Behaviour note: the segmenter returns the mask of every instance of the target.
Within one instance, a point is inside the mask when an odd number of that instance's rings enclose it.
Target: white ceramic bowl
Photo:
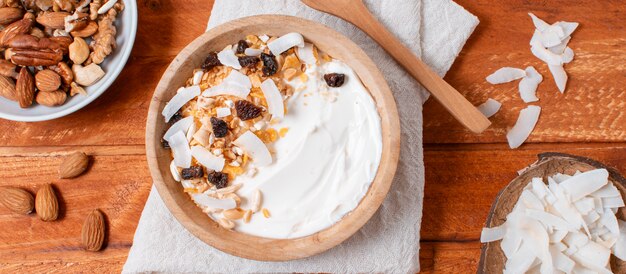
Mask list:
[[[124,0],[125,8],[118,17],[115,23],[117,30],[116,42],[118,46],[112,54],[106,58],[101,65],[106,74],[102,79],[95,84],[86,88],[88,95],[77,95],[73,97],[69,97],[65,104],[55,107],[48,107],[36,104],[28,108],[24,109],[20,108],[18,103],[7,99],[0,96],[0,118],[17,121],[23,121],[28,122],[49,120],[65,116],[74,112],[82,108],[93,101],[108,89],[123,69],[130,55],[135,39],[137,28],[137,3],[133,0]]]

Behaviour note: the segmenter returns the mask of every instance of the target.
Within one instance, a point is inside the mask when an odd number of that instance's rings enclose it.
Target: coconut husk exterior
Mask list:
[[[524,187],[530,182],[533,177],[542,177],[547,182],[547,177],[559,173],[573,175],[577,170],[583,172],[600,168],[606,168],[609,172],[609,180],[618,188],[622,195],[622,197],[626,197],[626,179],[614,169],[596,161],[588,158],[560,153],[547,152],[538,155],[538,161],[532,164],[522,171],[520,175],[503,188],[497,196],[492,206],[486,222],[486,227],[494,227],[502,225],[506,220],[506,216],[510,213],[518,200]],[[502,273],[506,262],[506,258],[500,247],[501,241],[495,241],[490,243],[482,244],[480,260],[477,273],[486,274]],[[614,273],[626,273],[626,263],[611,254],[611,267]],[[622,207],[617,214],[618,219],[626,220],[626,210]]]

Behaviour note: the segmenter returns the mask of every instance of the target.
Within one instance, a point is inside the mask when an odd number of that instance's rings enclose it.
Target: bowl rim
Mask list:
[[[95,100],[103,94],[113,83],[118,77],[121,72],[124,68],[129,58],[133,48],[137,32],[138,18],[138,13],[136,0],[128,0],[123,3],[125,3],[125,8],[124,12],[131,12],[130,19],[130,22],[125,23],[130,27],[130,34],[127,42],[128,46],[123,49],[120,56],[121,60],[118,66],[114,67],[111,71],[107,72],[110,76],[103,82],[100,88],[75,105],[71,107],[49,114],[44,114],[28,116],[18,115],[0,112],[0,118],[3,119],[21,122],[35,122],[51,120],[66,116],[75,112],[81,109]]]
[[[148,166],[155,186],[167,208],[181,225],[198,238],[213,247],[229,254],[244,258],[263,261],[282,261],[305,258],[325,251],[343,242],[359,230],[376,212],[386,197],[394,177],[399,159],[400,145],[400,123],[395,100],[388,85],[379,69],[361,48],[348,38],[334,30],[314,21],[286,15],[256,15],[233,20],[213,28],[196,38],[177,55],[165,71],[154,92],[146,121],[146,154]],[[191,200],[182,190],[180,183],[176,183],[169,174],[170,154],[161,147],[161,130],[165,129],[165,123],[161,116],[162,108],[175,91],[173,78],[179,70],[191,70],[190,66],[193,58],[203,58],[209,51],[206,46],[214,40],[227,39],[234,44],[236,40],[224,37],[235,33],[239,38],[250,33],[249,29],[263,26],[272,28],[297,29],[306,38],[314,31],[321,35],[332,37],[333,45],[352,55],[350,56],[363,67],[353,68],[374,100],[381,120],[383,147],[381,158],[376,175],[367,192],[356,208],[330,227],[308,236],[291,239],[270,239],[224,229],[193,204],[194,209],[190,207],[185,211],[182,206],[188,207]],[[313,42],[319,46],[320,38]],[[203,217],[195,220],[193,215]],[[163,178],[173,183],[168,185]],[[179,198],[183,193],[187,199]],[[167,163],[159,163],[160,158]]]

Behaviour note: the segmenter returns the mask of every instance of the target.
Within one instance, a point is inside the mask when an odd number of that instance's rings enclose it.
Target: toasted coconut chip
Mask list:
[[[550,25],[541,19],[536,16],[532,13],[528,13],[528,14],[531,18],[536,29],[540,31],[543,31],[549,27]]]
[[[499,69],[490,75],[486,77],[487,82],[494,84],[498,84],[510,82],[521,78],[527,75],[524,70],[517,68],[508,67],[504,67]]]
[[[193,139],[203,146],[207,146],[211,144],[210,139],[210,137],[211,133],[202,126],[193,136]]]
[[[561,56],[562,58],[562,62],[565,64],[569,63],[573,60],[574,56],[574,53],[572,49],[568,47],[566,47],[566,48],[563,52]]]
[[[528,103],[533,102],[540,100],[536,96],[536,92],[538,85],[542,82],[543,78],[536,70],[534,67],[530,66],[525,69],[526,75],[519,83],[518,89],[519,89],[520,96],[524,102]]]
[[[170,170],[175,181],[179,182],[183,179],[182,178],[181,174],[176,165],[174,161],[172,161],[170,165]]]
[[[248,56],[259,56],[263,51],[262,49],[246,48],[244,52],[245,55]]]
[[[188,129],[186,133],[186,137],[189,143],[193,139],[193,135],[194,135],[197,129],[196,128],[196,124],[192,122],[192,123]],[[192,117],[191,115],[190,117]]]
[[[264,43],[265,43],[271,38],[268,35],[264,34],[257,37]]]
[[[206,97],[209,97],[221,95],[229,95],[239,97],[245,99],[249,95],[252,84],[248,76],[236,70],[232,70],[228,76],[219,84],[208,89],[201,94]]]
[[[165,122],[168,122],[175,113],[183,106],[188,102],[199,95],[200,95],[200,90],[199,86],[191,86],[191,87],[179,89],[179,91],[165,106],[161,114],[165,117]]]
[[[562,65],[548,65],[549,69],[553,76],[556,84],[560,92],[563,93],[565,91],[568,78],[568,77]]]
[[[232,48],[232,47],[228,46],[217,54],[219,60],[221,64],[231,67],[235,69],[240,69],[242,68],[239,62],[238,58]]]
[[[304,39],[302,35],[296,32],[292,32],[284,35],[273,41],[267,44],[268,47],[272,53],[276,56],[286,51],[295,46],[297,46],[301,48],[305,46]]]
[[[522,110],[521,110],[516,123],[512,129],[507,133],[507,138],[510,148],[514,149],[519,147],[529,136],[533,130],[538,120],[541,110],[540,106],[532,106],[532,105]]]
[[[225,164],[225,159],[221,157],[218,157],[214,155],[202,146],[193,146],[191,149],[191,155],[201,164],[208,169],[216,171],[222,171]]]
[[[182,131],[178,131],[167,140],[172,150],[173,155],[176,166],[183,168],[189,168],[191,164],[192,156],[191,151],[189,147],[188,141],[185,135]]]
[[[231,115],[231,109],[226,107],[219,107],[221,108],[216,108],[216,114],[218,118],[222,118]]]
[[[219,199],[214,198],[209,196],[205,194],[192,194],[191,196],[195,203],[202,206],[207,207],[211,209],[221,209],[225,210],[234,208],[237,206],[235,200],[231,198]]]
[[[193,123],[194,122],[194,118],[193,116],[189,116],[180,120],[170,127],[165,133],[163,137],[163,139],[167,140],[176,133],[180,131],[184,132],[188,132],[188,130]]]
[[[300,48],[299,49],[298,47],[296,52],[300,60],[306,64],[313,65],[317,63],[317,60],[314,53],[314,48],[313,44],[307,43],[305,43],[304,47]]]
[[[486,102],[482,104],[477,107],[480,112],[488,118],[492,116],[498,112],[501,107],[501,103],[493,99],[489,98]]]
[[[276,85],[272,79],[267,79],[260,86],[263,93],[267,101],[269,113],[276,118],[284,118],[284,104],[282,96]]]
[[[266,145],[253,133],[247,130],[246,132],[237,138],[233,143],[245,151],[245,153],[249,155],[257,166],[264,166],[268,165],[272,163],[272,157]]]
[[[199,85],[201,81],[202,77],[204,73],[202,70],[198,70],[200,71],[196,71],[193,75],[192,85]]]

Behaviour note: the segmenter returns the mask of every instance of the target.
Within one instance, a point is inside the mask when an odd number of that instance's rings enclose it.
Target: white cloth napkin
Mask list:
[[[216,0],[208,24],[210,28],[236,18],[258,14],[289,14],[320,22],[344,34],[363,48],[379,67],[393,91],[401,118],[402,138],[400,162],[391,190],[379,210],[366,225],[353,236],[338,246],[324,253],[305,259],[286,262],[261,262],[239,258],[221,252],[200,241],[182,227],[168,211],[155,189],[151,191],[136,231],[134,242],[123,270],[127,273],[138,272],[165,272],[256,273],[297,272],[368,273],[374,272],[403,273],[419,271],[419,242],[424,182],[424,173],[422,139],[422,105],[429,95],[372,40],[353,26],[338,18],[315,11],[294,0]],[[369,8],[382,22],[419,56],[442,76],[447,71],[478,22],[477,18],[450,0],[365,0]]]

